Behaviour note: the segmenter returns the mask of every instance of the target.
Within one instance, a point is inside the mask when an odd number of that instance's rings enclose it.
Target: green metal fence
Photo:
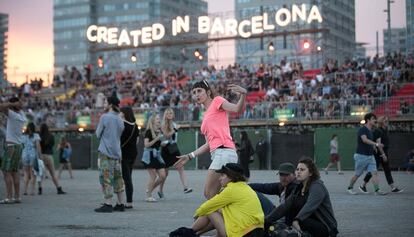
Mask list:
[[[326,167],[330,160],[330,141],[333,134],[338,135],[338,151],[341,158],[341,163],[342,169],[353,169],[354,167],[353,154],[355,153],[356,149],[357,128],[316,128],[314,135],[314,158],[318,167],[322,168]]]

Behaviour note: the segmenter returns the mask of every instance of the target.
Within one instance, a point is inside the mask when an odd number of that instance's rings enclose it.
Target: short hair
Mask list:
[[[119,112],[120,111],[119,106],[120,101],[119,100],[116,96],[111,96],[107,97],[108,106],[109,104],[115,112]]]
[[[200,88],[205,89],[206,93],[208,92],[206,91],[210,91],[211,92],[210,96],[213,100],[214,96],[213,93],[211,89],[211,88],[206,80],[203,80],[199,81],[193,84],[191,91],[192,90],[196,88]]]
[[[375,114],[373,113],[368,113],[364,116],[364,120],[367,121],[372,119],[373,118],[377,119],[375,118],[377,118]]]

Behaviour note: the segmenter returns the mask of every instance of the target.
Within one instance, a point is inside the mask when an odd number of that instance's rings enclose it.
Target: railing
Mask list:
[[[277,123],[281,122],[288,123],[302,123],[308,121],[314,123],[322,122],[329,123],[351,121],[356,122],[361,120],[364,114],[370,112],[374,112],[380,115],[387,115],[394,119],[414,120],[414,96],[407,96],[397,97],[396,96],[389,98],[372,98],[308,101],[277,102],[257,103],[252,106],[248,104],[243,112],[239,114],[230,112],[229,116],[232,122],[247,122],[251,121],[262,122],[266,122],[271,121]],[[27,115],[36,123],[47,122],[52,128],[59,129],[76,129],[80,127],[87,129],[93,129],[99,121],[99,117],[104,113],[103,109],[99,110],[77,111],[63,111],[33,112]],[[178,123],[185,124],[199,124],[205,110],[200,106],[191,105],[179,107],[173,107],[175,114],[175,119]],[[143,127],[149,117],[153,113],[158,113],[161,117],[167,107],[161,107],[157,108],[134,108],[135,116],[139,125]]]

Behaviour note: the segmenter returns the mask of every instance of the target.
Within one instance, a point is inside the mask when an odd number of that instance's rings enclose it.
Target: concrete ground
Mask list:
[[[192,216],[195,210],[204,201],[202,193],[206,171],[187,171],[188,180],[194,191],[189,194],[184,194],[176,171],[171,171],[165,187],[165,199],[155,203],[148,203],[144,202],[145,185],[148,177],[145,170],[135,170],[133,174],[134,188],[134,208],[122,213],[100,214],[93,211],[102,201],[102,197],[98,183],[98,171],[75,171],[75,179],[70,180],[65,172],[61,184],[68,195],[58,195],[50,179],[44,181],[44,195],[24,196],[22,204],[14,204],[0,205],[0,236],[28,236],[32,237],[61,236],[126,236],[143,237],[168,236],[169,232],[181,226],[190,226],[192,222]],[[321,174],[323,179],[330,193],[336,217],[339,224],[339,236],[362,236],[366,237],[413,236],[414,230],[413,220],[414,216],[414,176],[403,172],[392,172],[396,183],[405,190],[403,193],[384,196],[366,195],[361,194],[353,196],[344,191],[353,172],[346,172],[343,176],[331,171],[329,175]],[[251,182],[265,182],[275,180],[277,176],[274,171],[252,171]],[[4,180],[0,177],[0,197],[4,196]],[[383,190],[389,190],[381,173],[381,186]]]

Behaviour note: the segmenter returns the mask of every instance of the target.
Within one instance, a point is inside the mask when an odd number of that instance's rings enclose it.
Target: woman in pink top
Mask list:
[[[203,104],[206,110],[203,116],[203,120],[201,126],[201,131],[204,135],[207,142],[196,150],[186,155],[178,156],[179,160],[174,165],[174,167],[179,168],[183,167],[188,161],[206,152],[210,151],[212,161],[208,171],[207,177],[204,189],[204,194],[207,199],[209,199],[219,192],[220,188],[219,177],[221,176],[214,171],[219,170],[224,165],[228,163],[237,163],[238,159],[234,142],[231,136],[229,122],[227,112],[235,112],[240,113],[243,109],[247,90],[237,85],[233,84],[228,85],[228,90],[233,93],[240,94],[239,101],[235,104],[229,102],[221,96],[214,96],[208,82],[204,80],[194,84],[192,88],[192,95],[194,100],[199,104]]]

